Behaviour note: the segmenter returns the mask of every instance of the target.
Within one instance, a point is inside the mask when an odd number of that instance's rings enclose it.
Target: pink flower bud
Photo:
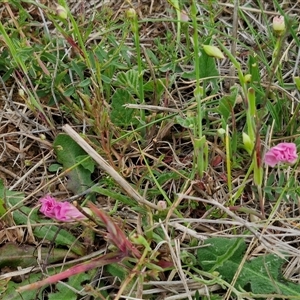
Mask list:
[[[161,200],[159,201],[158,201],[157,205],[160,211],[165,210],[167,208],[167,204],[166,201]]]
[[[285,24],[284,17],[282,16],[275,16],[273,19],[273,29],[276,33],[280,35],[284,33],[285,29]]]
[[[180,20],[183,22],[187,22],[191,19],[190,18],[186,12],[187,11],[181,10],[180,15]]]

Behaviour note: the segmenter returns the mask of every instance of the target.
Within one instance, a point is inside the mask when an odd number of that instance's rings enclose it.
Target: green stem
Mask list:
[[[225,139],[226,155],[226,160],[227,176],[227,180],[228,190],[230,198],[230,202],[232,206],[233,205],[232,198],[232,188],[231,171],[231,153],[229,135],[229,129],[227,124],[226,129]]]
[[[207,167],[208,161],[207,163],[206,153],[208,152],[206,140],[205,136],[203,136],[202,120],[203,118],[203,109],[201,101],[202,96],[205,92],[200,85],[200,58],[199,53],[200,53],[198,36],[197,25],[197,18],[196,16],[197,12],[196,1],[192,0],[191,15],[193,26],[194,31],[193,36],[193,41],[195,64],[195,69],[196,81],[194,94],[197,105],[197,115],[194,133],[196,137],[194,145],[195,150],[195,154],[197,158],[197,167],[200,178],[202,178],[203,174]]]
[[[138,69],[138,83],[139,81],[138,91],[139,95],[138,95],[141,104],[145,104],[144,93],[144,92],[143,71],[140,42],[139,33],[139,28],[138,24],[137,15],[135,14],[133,18],[131,20],[131,26],[134,36],[134,42],[136,50]],[[145,112],[142,108],[140,111],[140,116],[141,122],[142,124],[146,124]],[[142,136],[145,136],[146,132],[147,131],[143,128],[142,127],[141,132]]]

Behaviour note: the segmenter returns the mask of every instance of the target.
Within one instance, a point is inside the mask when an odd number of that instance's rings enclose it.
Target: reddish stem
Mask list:
[[[121,262],[125,258],[125,254],[121,252],[110,253],[83,263],[72,267],[58,274],[56,274],[45,279],[34,283],[23,286],[17,289],[17,292],[21,293],[28,290],[33,290],[38,289],[44,286],[56,283],[71,276],[91,270],[91,269],[106,265],[113,263]]]

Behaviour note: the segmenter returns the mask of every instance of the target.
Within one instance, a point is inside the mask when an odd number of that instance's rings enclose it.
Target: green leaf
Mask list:
[[[257,59],[257,55],[255,54],[254,56],[250,55],[249,56],[248,64],[250,73],[251,75],[251,82],[255,84],[260,84],[261,80],[260,75],[260,71],[258,67],[259,65],[259,63]]]
[[[92,186],[91,192],[97,193],[105,196],[110,197],[115,200],[119,201],[124,204],[127,205],[132,208],[132,209],[141,213],[145,213],[145,208],[144,210],[143,206],[136,206],[136,203],[129,197],[119,193],[106,188],[102,188],[98,186],[94,186],[93,188]]]
[[[167,71],[174,72],[176,69],[176,63],[172,61],[172,62],[167,63],[160,67],[159,70],[161,72],[169,72]],[[193,78],[194,80],[194,77]]]
[[[218,71],[216,67],[215,58],[211,57],[212,56],[207,55],[203,49],[200,49],[199,68],[199,74],[201,79],[206,79],[204,78],[219,76],[219,75]],[[185,79],[194,80],[196,79],[196,74],[195,69],[191,71],[182,73],[181,77]],[[212,82],[215,91],[217,83],[217,78],[213,78],[215,79],[209,79],[210,82]]]
[[[219,103],[218,111],[222,117],[225,122],[226,123],[229,117],[232,115],[235,104],[238,91],[236,88],[232,88],[231,91],[230,95],[222,97]]]
[[[59,164],[52,164],[48,167],[48,171],[51,172],[56,172],[61,168],[63,167]]]
[[[86,190],[89,186],[90,188],[93,184],[91,177],[91,171],[82,166],[83,161],[78,166],[78,157],[82,156],[87,157],[86,153],[72,138],[65,134],[58,135],[53,144],[55,152],[57,156],[57,161],[63,165],[63,170],[70,169],[68,176],[68,188],[75,194],[79,194]]]
[[[66,90],[65,90],[63,94],[64,94],[64,96],[68,97],[74,94],[76,90],[77,89],[73,86],[71,86]]]
[[[273,254],[268,254],[257,257],[245,262],[236,281],[235,288],[241,291],[245,290],[257,294],[282,294],[286,296],[300,296],[300,285],[296,284],[284,279],[281,269],[285,260]],[[210,238],[205,241],[206,247],[200,248],[197,253],[198,257],[198,262],[204,271],[215,271],[219,272],[221,277],[229,283],[231,283],[237,272],[240,267],[241,262],[244,256],[246,249],[246,244],[242,238],[227,239],[225,238]]]
[[[280,258],[277,255],[270,254],[257,257],[251,261],[246,263],[237,281],[236,285],[239,286],[244,287],[249,284],[251,285],[251,289],[254,293],[261,294],[269,294],[274,293],[288,295],[295,295],[300,296],[300,285],[295,284],[284,279],[281,273],[281,268],[285,260]]]
[[[8,282],[7,286],[7,290],[5,292],[5,298],[0,298],[7,300],[28,300],[39,299],[72,300],[78,299],[78,295],[72,289],[67,286],[60,283],[56,284],[54,290],[58,292],[55,293],[49,292],[53,289],[47,289],[47,298],[45,298],[45,293],[42,292],[45,291],[46,287],[39,290],[33,290],[25,291],[20,294],[15,291],[22,286],[36,282],[42,279],[44,277],[39,273],[30,273],[26,275],[26,279],[20,283],[16,283],[12,281]],[[92,277],[94,276],[95,271],[91,271],[87,273],[89,274],[83,273],[70,277],[66,284],[78,290],[82,290],[85,282],[90,282]],[[48,268],[47,272],[47,276],[51,276],[68,268]]]
[[[122,72],[118,73],[117,78],[117,83],[121,85],[123,87],[132,92],[140,98],[139,91],[139,74],[137,70],[131,69],[130,70],[126,72]]]
[[[81,80],[84,80],[84,73],[85,65],[83,64],[79,64],[74,60],[72,60],[71,63],[71,69],[75,71],[77,73]]]
[[[105,269],[115,278],[119,278],[119,280],[124,281],[127,276],[129,275],[125,268],[120,267],[120,264],[114,263],[112,264],[108,264],[110,265],[105,266]]]
[[[156,55],[151,49],[147,48],[145,48],[147,54],[154,66],[155,65],[159,65],[160,63],[160,62]]]
[[[184,118],[178,115],[176,116],[175,117],[175,122],[185,128],[189,129],[193,129],[195,126],[196,122],[196,118],[194,116],[186,117]]]
[[[93,173],[95,168],[95,164],[91,157],[88,155],[80,155],[76,157],[76,161],[82,165],[80,166],[82,166],[86,169],[91,173]]]
[[[9,190],[5,188],[4,184],[2,179],[0,179],[0,196],[2,207],[1,212],[2,210],[3,214],[7,211],[4,212],[4,209],[9,208],[21,202],[24,197],[24,194],[20,192],[12,191]],[[11,213],[10,212],[8,216],[5,217],[11,217]],[[14,212],[13,215],[14,218],[16,212]],[[10,200],[14,203],[9,203],[11,202],[8,200]]]
[[[268,174],[268,176],[266,186],[272,186],[274,184],[275,178],[275,174],[273,173],[272,173]]]
[[[73,252],[81,256],[83,256],[86,252],[86,248],[79,242],[77,238],[67,231],[58,227],[54,225],[47,225],[49,226],[43,225],[45,226],[40,226],[35,228],[33,231],[34,235],[40,239],[47,240],[51,242],[55,242],[56,246],[57,245],[67,246]],[[43,220],[43,223],[50,223],[53,221]]]
[[[278,187],[283,187],[284,186],[285,178],[285,174],[282,172],[279,173],[279,177],[278,184],[277,182]]]
[[[144,91],[147,92],[155,92],[157,93],[157,97],[160,98],[165,90],[165,87],[167,83],[165,78],[161,78],[163,79],[150,80],[146,83],[144,85]]]
[[[121,127],[126,128],[132,124],[132,123],[136,123],[138,121],[134,118],[135,114],[135,110],[131,108],[128,108],[124,107],[125,104],[134,103],[134,102],[130,93],[126,90],[125,90],[118,88],[112,97],[111,111],[111,115],[110,115],[112,123],[117,126]]]
[[[48,294],[48,299],[51,300],[74,300],[78,299],[78,294],[73,290],[68,287],[69,286],[78,291],[82,290],[85,281],[86,282],[90,282],[92,277],[88,274],[84,273],[81,273],[70,277],[66,283],[66,285],[59,283],[56,286],[56,288],[57,292]]]
[[[104,188],[102,188],[98,186],[93,186],[95,187],[92,187],[91,191],[105,196],[110,197],[115,200],[119,201],[125,204],[130,206],[130,207],[135,205],[135,203],[131,198],[121,194],[119,192],[115,192],[111,190]]]
[[[56,86],[58,86],[63,80],[65,78],[68,71],[67,69],[65,70],[64,70],[60,73],[56,75],[54,81]]]
[[[89,78],[84,79],[86,80],[81,81],[78,85],[78,87],[85,87],[90,85],[91,83],[91,79]]]
[[[157,180],[158,184],[162,186],[163,185],[168,181],[171,180],[179,180],[181,175],[176,172],[168,171],[169,172],[165,172],[157,175]]]
[[[195,70],[194,70],[187,72],[183,72],[181,76],[181,78],[190,80],[194,80],[196,79],[196,75]]]
[[[3,199],[4,198],[0,198],[0,217],[2,217],[6,212],[7,211],[5,207],[5,203]]]
[[[19,245],[12,243],[7,243],[0,247],[0,268],[3,268],[4,266],[15,267],[20,267],[24,268],[32,266],[36,266],[38,263],[38,259],[46,260],[47,258],[47,263],[51,264],[57,262],[62,261],[67,258],[68,259],[74,259],[78,256],[66,249],[59,249],[55,248],[51,250],[50,248],[46,247],[40,247],[38,254],[36,246],[26,245]],[[42,255],[39,258],[38,255]]]
[[[200,265],[207,271],[214,271],[219,268],[221,268],[234,256],[236,262],[240,262],[242,259],[242,254],[245,250],[246,246],[242,239],[231,239],[213,238],[206,241],[205,244],[209,244],[211,246],[198,249],[204,251],[198,251],[198,257]],[[210,251],[213,247],[214,251]]]
[[[200,78],[205,78],[219,75],[217,68],[216,69],[215,59],[206,54],[206,52],[202,49],[200,49],[201,54],[200,57],[199,62]]]
[[[111,78],[106,76],[102,74],[101,76],[101,80],[105,83],[107,84],[111,84],[112,79]]]
[[[28,300],[39,299],[43,299],[42,294],[42,290],[38,291],[34,290],[25,291],[20,294],[16,292],[16,289],[20,287],[40,280],[41,278],[41,274],[39,273],[32,273],[28,275],[26,275],[26,279],[20,283],[15,283],[14,281],[10,281],[8,284],[7,289],[5,292],[5,298],[1,298],[1,299],[14,300]],[[51,273],[48,272],[48,275],[52,274]]]

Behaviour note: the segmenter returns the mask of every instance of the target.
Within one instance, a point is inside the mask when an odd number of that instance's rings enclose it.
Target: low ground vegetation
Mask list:
[[[0,36],[0,108],[1,163],[0,168],[0,299],[173,299],[300,299],[299,270],[299,203],[300,189],[298,177],[300,73],[299,4],[292,1],[185,1],[72,2],[22,1],[1,1]]]

